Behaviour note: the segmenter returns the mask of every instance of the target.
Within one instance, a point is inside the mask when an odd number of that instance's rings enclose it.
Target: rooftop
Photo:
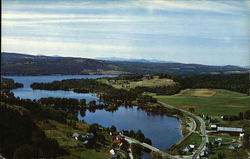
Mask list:
[[[226,127],[217,127],[217,131],[221,131],[234,132],[243,132],[243,129],[242,128],[238,128]]]

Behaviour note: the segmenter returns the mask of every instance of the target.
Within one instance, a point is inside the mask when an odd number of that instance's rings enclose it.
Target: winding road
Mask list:
[[[206,147],[206,143],[208,143],[208,137],[207,135],[205,122],[201,117],[197,116],[194,114],[188,111],[181,109],[175,107],[159,101],[157,102],[162,105],[171,109],[175,109],[187,114],[187,115],[192,116],[193,119],[191,120],[196,119],[200,124],[200,134],[202,138],[202,142],[196,151],[193,155],[184,157],[186,159],[197,159],[199,155],[200,155],[202,151],[204,151]],[[164,158],[173,159],[177,159],[180,157],[174,156],[173,156],[155,147],[145,143],[139,141],[133,138],[123,135],[122,135],[129,144],[134,143],[142,145],[142,146],[147,148],[155,152],[156,152],[160,153],[163,157]],[[196,123],[193,131],[191,132],[195,131],[196,127],[198,124]],[[130,158],[133,158],[132,154],[129,155],[131,155]],[[185,137],[184,138],[191,136],[189,135]],[[181,141],[183,141],[182,139]]]
[[[175,109],[187,114],[191,116],[197,120],[199,121],[200,125],[200,130],[201,134],[200,134],[202,138],[202,142],[195,153],[194,154],[192,158],[193,159],[197,159],[197,158],[200,154],[201,152],[205,150],[206,146],[206,142],[207,143],[209,142],[208,137],[206,130],[206,127],[205,122],[201,117],[197,116],[194,114],[188,111],[181,109],[175,107],[165,103],[158,101],[158,103],[162,105],[171,109]]]

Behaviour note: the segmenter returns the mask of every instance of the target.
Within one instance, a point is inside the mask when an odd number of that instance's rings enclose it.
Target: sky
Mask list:
[[[81,0],[39,0],[2,0],[2,52],[23,53],[35,55],[39,54],[51,56],[56,55],[63,56],[91,58],[102,57],[111,57],[141,59],[154,59],[187,63],[193,63],[211,65],[234,65],[243,66],[250,65],[250,20],[249,1],[245,0],[91,0],[87,1]]]

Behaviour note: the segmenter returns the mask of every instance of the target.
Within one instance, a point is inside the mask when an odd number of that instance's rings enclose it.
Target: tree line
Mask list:
[[[9,90],[18,88],[22,88],[23,86],[23,84],[19,83],[15,83],[13,79],[5,78],[1,78],[1,90]]]
[[[18,158],[16,159],[23,158],[54,158],[60,155],[65,153],[59,146],[56,140],[52,139],[46,137],[44,133],[41,129],[37,127],[31,118],[28,114],[22,113],[22,114],[11,107],[14,107],[1,102],[0,111],[0,119],[1,117],[0,124],[1,129],[0,138],[1,143],[0,146],[0,151],[2,155],[8,158]]]
[[[68,91],[70,90],[81,93],[94,92],[101,92],[104,90],[113,88],[112,87],[112,86],[105,84],[101,83],[94,79],[69,79],[60,81],[55,81],[48,83],[35,83],[31,84],[31,88],[33,89],[50,90],[64,90]]]
[[[166,78],[174,80],[177,84],[169,86],[164,86],[148,87],[138,86],[132,89],[128,92],[114,88],[110,85],[99,82],[95,79],[71,79],[59,81],[55,81],[50,83],[34,83],[30,86],[34,89],[57,90],[71,90],[82,93],[91,92],[101,93],[105,94],[115,92],[121,95],[121,94],[125,95],[126,101],[137,97],[133,97],[140,93],[146,92],[150,92],[155,93],[158,95],[172,95],[178,93],[180,90],[190,88],[208,88],[221,89],[225,89],[242,93],[249,94],[249,90],[250,86],[249,81],[249,74],[241,74],[219,75],[206,75],[188,76],[184,77],[171,75],[167,74],[156,74],[161,78]],[[118,79],[137,80],[144,77],[141,75],[132,75],[130,76],[121,76],[117,77],[109,78],[109,80],[114,79],[114,80]],[[119,98],[114,95],[107,100],[112,100],[112,97]],[[107,99],[105,95],[103,97]]]
[[[249,95],[250,91],[249,74],[250,73],[246,73],[242,74],[238,74],[220,75],[201,75],[186,77],[179,79],[182,89],[189,88],[207,88],[220,89],[224,89],[238,92],[242,93],[247,94]]]
[[[244,112],[239,112],[239,114],[237,115],[225,115],[223,116],[223,120],[228,121],[245,120],[243,119],[250,120],[250,110],[248,110]]]

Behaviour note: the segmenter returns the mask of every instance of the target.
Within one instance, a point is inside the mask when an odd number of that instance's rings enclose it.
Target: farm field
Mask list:
[[[182,109],[189,110],[189,108],[194,108],[196,114],[205,113],[210,116],[217,117],[224,115],[238,115],[239,112],[243,112],[250,109],[250,97],[244,94],[226,90],[218,89],[188,89],[182,91],[178,94],[177,95],[165,96],[154,96],[154,97],[163,102],[177,107]]]
[[[165,78],[161,79],[160,80],[158,76],[155,76],[151,79],[144,77],[143,79],[135,81],[123,80],[115,80],[109,81],[106,79],[99,79],[98,81],[103,83],[111,85],[116,88],[121,88],[128,89],[142,86],[145,87],[149,87],[166,86],[173,85],[176,83],[173,80]]]

